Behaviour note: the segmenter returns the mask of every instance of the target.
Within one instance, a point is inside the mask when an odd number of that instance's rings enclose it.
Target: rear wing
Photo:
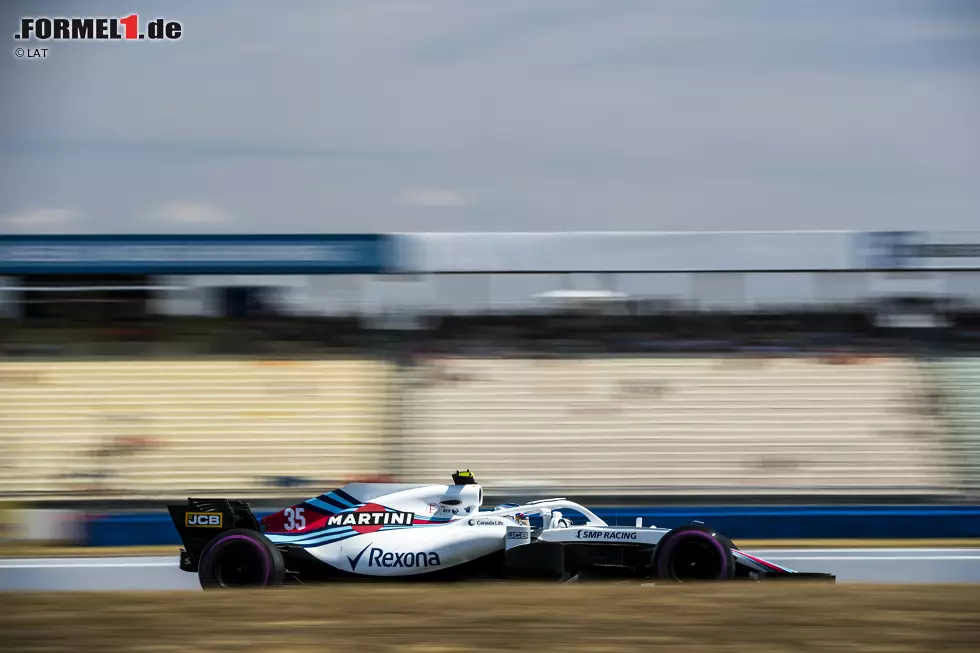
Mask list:
[[[247,502],[238,500],[200,498],[188,498],[186,504],[172,505],[166,506],[183,545],[181,556],[180,567],[186,571],[196,571],[200,555],[209,542],[218,534],[225,531],[238,528],[260,531],[260,525]]]

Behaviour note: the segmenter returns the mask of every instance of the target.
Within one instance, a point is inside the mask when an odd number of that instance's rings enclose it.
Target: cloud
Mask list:
[[[402,203],[413,206],[434,207],[459,207],[468,205],[469,203],[464,196],[457,192],[452,190],[418,189],[404,193],[401,198]]]
[[[49,228],[96,232],[298,232],[618,229],[971,228],[980,209],[977,76],[980,72],[977,0],[827,0],[823,2],[671,0],[647,3],[556,0],[478,2],[270,3],[240,0],[231,11],[210,3],[180,3],[187,32],[177,48],[134,48],[124,57],[109,49],[63,43],[67,54],[29,71],[12,57],[0,57],[0,74],[23,92],[0,104],[0,230],[13,230],[1,217],[36,205],[85,207],[85,219]],[[289,46],[259,24],[271,21],[292,26]],[[112,15],[118,0],[90,0],[89,10]],[[0,18],[19,21],[14,3],[0,3]]]
[[[74,209],[52,209],[33,209],[14,214],[4,216],[2,222],[11,226],[24,228],[41,227],[64,224],[73,220],[80,216],[80,212]]]
[[[155,219],[175,223],[199,224],[218,223],[229,221],[231,216],[226,210],[215,204],[196,201],[168,202],[156,208],[152,214]]]

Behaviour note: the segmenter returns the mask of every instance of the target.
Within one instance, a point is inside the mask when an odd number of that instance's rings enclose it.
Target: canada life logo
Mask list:
[[[12,37],[18,41],[107,41],[130,40],[173,41],[181,39],[184,30],[181,22],[158,17],[143,21],[137,13],[122,17],[54,17],[42,16],[21,18],[19,29]]]

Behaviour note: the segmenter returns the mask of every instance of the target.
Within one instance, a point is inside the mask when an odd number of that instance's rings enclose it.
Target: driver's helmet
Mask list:
[[[530,524],[529,520],[526,514],[522,513],[515,513],[514,518],[515,522],[521,525],[527,526],[531,525]]]

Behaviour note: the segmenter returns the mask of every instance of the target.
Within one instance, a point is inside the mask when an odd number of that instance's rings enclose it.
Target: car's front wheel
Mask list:
[[[261,533],[246,529],[232,529],[217,536],[209,543],[202,553],[198,571],[200,583],[204,589],[259,587],[277,586],[282,584],[285,573],[285,566],[281,553],[275,545]]]
[[[700,525],[691,525],[674,529],[666,534],[658,543],[653,557],[652,570],[657,577],[678,582],[725,580],[734,578],[736,570],[731,541],[726,537]]]

